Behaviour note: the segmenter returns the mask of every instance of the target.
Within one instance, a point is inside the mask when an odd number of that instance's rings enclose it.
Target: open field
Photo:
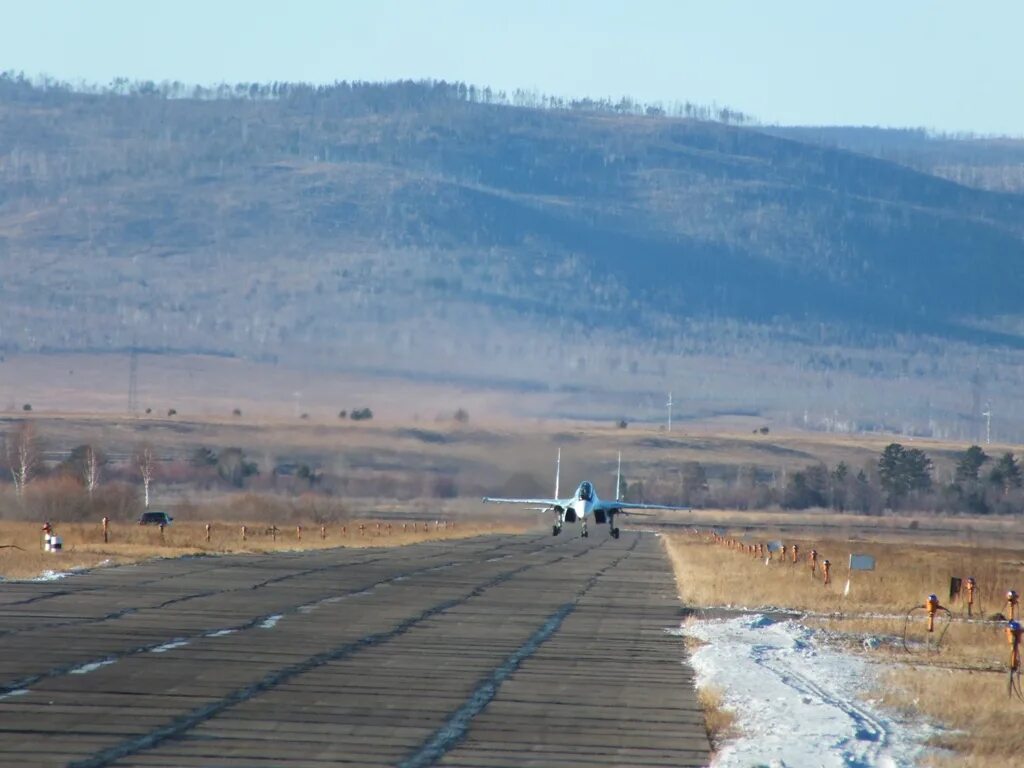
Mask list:
[[[888,543],[899,546],[926,544],[941,546],[956,545],[990,547],[1000,547],[1024,535],[1024,516],[979,516],[931,514],[924,512],[882,516],[827,512],[821,510],[783,511],[772,510],[746,511],[714,509],[696,509],[690,512],[660,514],[651,524],[670,534],[700,528],[715,528],[728,531],[730,536],[746,541],[791,540],[803,547],[806,541],[836,540],[848,548],[859,543]]]
[[[37,411],[0,413],[0,432],[11,435],[17,423],[29,422],[38,437],[43,464],[51,475],[34,478],[22,502],[8,483],[0,483],[0,519],[61,523],[98,521],[105,514],[121,524],[137,514],[141,484],[131,456],[142,443],[152,447],[157,459],[151,491],[153,508],[170,510],[178,522],[276,525],[282,529],[359,519],[454,520],[518,528],[546,522],[528,511],[480,505],[483,494],[545,496],[553,492],[554,456],[562,448],[562,490],[588,477],[606,497],[613,491],[617,455],[621,452],[627,499],[681,504],[684,464],[699,461],[712,489],[733,481],[739,467],[754,467],[764,482],[782,486],[787,474],[818,461],[860,467],[875,460],[884,446],[897,437],[887,434],[851,436],[793,431],[762,433],[749,427],[758,420],[721,419],[684,424],[670,434],[656,426],[531,421],[527,423],[429,421],[376,419],[361,423],[313,414],[307,419],[242,410],[242,414],[120,417],[109,413],[44,413]],[[995,545],[1024,533],[1024,517],[946,517],[921,511],[883,517],[821,511],[749,511],[697,509],[691,512],[666,513],[651,521],[670,531],[694,525],[729,525],[737,534],[858,538],[877,540]],[[122,508],[109,510],[87,501],[78,478],[60,475],[58,467],[76,446],[93,445],[109,460],[102,470],[101,488],[118,486],[135,494]],[[206,450],[212,455],[235,449],[255,465],[258,473],[235,486],[218,475],[216,466],[195,470],[194,454]],[[934,460],[936,480],[950,476],[962,444],[917,440]],[[323,480],[302,479],[299,468]],[[990,446],[990,453],[1018,446]]]
[[[453,540],[489,534],[522,532],[527,526],[504,520],[467,522],[443,521],[433,522],[381,519],[352,519],[322,526],[313,522],[299,523],[280,528],[264,522],[211,523],[209,542],[206,538],[206,525],[198,522],[175,522],[161,533],[158,527],[112,523],[109,529],[108,542],[104,542],[101,524],[74,523],[55,525],[55,532],[63,538],[64,551],[54,553],[42,552],[40,526],[30,523],[0,521],[0,544],[12,544],[17,547],[0,549],[0,577],[7,579],[34,578],[47,571],[63,572],[100,566],[138,562],[153,558],[313,550],[340,547],[354,548],[403,546],[426,541]],[[246,539],[242,538],[242,525],[246,527]]]
[[[174,473],[197,448],[241,450],[258,467],[257,485],[292,492],[308,489],[293,477],[274,474],[276,467],[306,465],[333,480],[346,497],[409,498],[476,497],[508,486],[512,490],[550,493],[553,484],[554,456],[559,447],[563,452],[563,477],[588,477],[604,489],[613,485],[617,453],[622,452],[624,477],[638,501],[656,497],[676,505],[685,497],[680,467],[688,462],[700,462],[712,489],[735,478],[738,466],[751,468],[770,486],[783,487],[787,474],[820,462],[832,467],[842,460],[855,471],[876,460],[887,443],[906,439],[887,433],[852,436],[789,430],[756,433],[763,422],[753,417],[711,419],[682,424],[669,434],[658,425],[632,425],[622,430],[614,424],[531,420],[486,420],[469,411],[469,422],[459,423],[450,418],[460,404],[454,395],[449,410],[439,411],[440,419],[395,418],[381,413],[368,423],[339,419],[336,412],[313,414],[307,419],[242,409],[237,417],[226,406],[220,414],[182,412],[170,418],[162,411],[134,417],[100,412],[0,411],[0,430],[10,432],[18,422],[29,421],[35,428],[44,459],[52,465],[64,459],[76,445],[93,444],[126,473],[133,451],[144,442],[155,450],[159,469],[154,487],[158,504],[176,502],[189,490],[174,485]],[[952,478],[956,457],[968,444],[916,439],[913,445],[926,451],[935,464],[935,481],[943,484]],[[1019,445],[987,445],[989,454],[1020,450]]]
[[[740,540],[736,548],[706,541],[705,534],[668,536],[671,554],[682,570],[681,594],[686,602],[698,605],[729,605],[752,608],[774,606],[831,614],[869,613],[902,615],[934,592],[946,604],[951,576],[976,578],[975,613],[993,614],[1004,609],[1003,597],[1008,589],[1024,590],[1024,554],[1021,550],[986,548],[959,545],[929,546],[807,537],[779,539],[789,548],[785,559],[775,552],[770,563],[745,551],[746,544],[773,540],[773,534]],[[865,554],[875,556],[877,570],[848,573],[849,554]],[[821,564],[826,558],[831,561],[831,585],[823,585]],[[818,552],[818,568],[812,576],[807,554],[813,549]],[[957,615],[967,611],[960,601],[950,605]],[[793,564],[791,546],[799,546],[799,563]],[[848,595],[842,594],[848,576],[852,584]],[[692,571],[700,578],[689,578],[685,574]]]
[[[939,737],[936,744],[955,751],[948,765],[1005,765],[1018,755],[1024,744],[1017,727],[1024,703],[1007,697],[1007,644],[1004,621],[993,620],[1006,610],[1005,591],[1024,587],[1024,556],[1014,549],[802,538],[784,540],[788,547],[799,545],[798,564],[776,553],[771,562],[748,554],[744,544],[717,543],[707,534],[665,536],[666,546],[676,570],[679,593],[684,602],[710,607],[793,609],[804,613],[803,623],[825,629],[836,643],[850,651],[893,666],[880,691],[869,692],[903,713],[924,715],[950,729]],[[977,581],[973,620],[968,620],[963,599],[950,602],[948,595],[950,576],[973,576]],[[952,613],[952,622],[940,611],[933,634],[926,633],[925,597],[934,592]],[[832,584],[824,585],[820,568],[813,576],[806,558],[812,547],[832,562]],[[872,554],[876,559],[876,571],[847,573],[848,554]],[[849,595],[844,594],[847,577],[852,578]],[[771,536],[757,537],[748,542],[767,541]]]

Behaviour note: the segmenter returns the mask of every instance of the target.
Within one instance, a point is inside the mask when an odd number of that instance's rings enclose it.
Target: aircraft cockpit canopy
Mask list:
[[[584,482],[580,485],[579,492],[579,497],[581,500],[588,501],[592,500],[593,496],[593,490],[591,484],[588,482]]]

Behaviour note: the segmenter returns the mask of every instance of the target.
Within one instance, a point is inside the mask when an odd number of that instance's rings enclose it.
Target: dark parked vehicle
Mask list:
[[[165,526],[171,524],[173,519],[167,512],[147,511],[140,516],[138,523],[140,525],[161,525]]]

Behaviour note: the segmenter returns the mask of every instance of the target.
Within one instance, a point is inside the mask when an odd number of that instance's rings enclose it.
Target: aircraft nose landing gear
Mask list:
[[[620,532],[619,528],[615,527],[610,530],[611,535],[614,539],[618,539],[620,534]]]
[[[581,531],[581,536],[585,538],[589,536],[588,530],[586,524],[585,520],[582,524]]]
[[[552,528],[552,535],[554,536],[558,536],[561,532],[561,526],[558,524],[554,524]]]

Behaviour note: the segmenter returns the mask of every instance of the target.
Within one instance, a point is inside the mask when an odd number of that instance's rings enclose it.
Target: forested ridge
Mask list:
[[[0,81],[0,345],[6,352],[144,350],[173,353],[198,351],[307,365],[545,382],[624,374],[670,377],[664,353],[741,356],[752,345],[763,360],[792,363],[792,345],[800,346],[799,367],[871,375],[908,375],[908,359],[948,342],[1007,359],[1024,340],[1019,298],[1024,290],[1024,198],[1013,186],[957,183],[942,168],[1005,165],[1008,179],[1021,151],[1012,141],[974,155],[952,140],[926,148],[927,136],[900,138],[919,148],[901,158],[844,148],[818,137],[759,128],[741,113],[686,104],[670,108],[620,101],[565,101],[523,92],[503,94],[458,83],[248,84],[205,89],[173,84],[119,82],[106,89],[72,88],[5,74]],[[966,392],[974,360],[957,370]],[[918,363],[924,377],[945,374]]]

